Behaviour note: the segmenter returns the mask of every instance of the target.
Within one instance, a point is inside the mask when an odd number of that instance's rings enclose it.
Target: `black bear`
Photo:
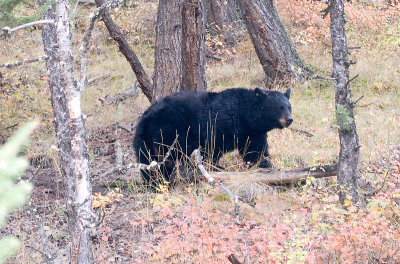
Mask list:
[[[152,104],[142,116],[138,123],[133,143],[138,162],[148,164],[152,161],[162,161],[164,155],[178,136],[179,151],[174,149],[169,164],[163,167],[163,176],[167,181],[174,182],[169,176],[173,169],[175,159],[189,154],[201,146],[216,165],[223,153],[237,149],[245,162],[255,163],[259,161],[259,167],[269,167],[269,161],[265,159],[268,155],[267,132],[275,128],[282,129],[289,126],[294,121],[291,114],[290,89],[283,93],[276,91],[268,91],[259,89],[251,90],[240,88],[232,88],[219,93],[209,92],[183,91],[166,97]],[[142,176],[146,183],[154,180],[150,174],[142,171]]]

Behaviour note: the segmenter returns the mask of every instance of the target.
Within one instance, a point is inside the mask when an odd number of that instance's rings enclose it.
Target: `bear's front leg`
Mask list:
[[[265,133],[257,137],[249,137],[245,142],[239,142],[239,152],[243,158],[244,162],[250,162],[252,165],[260,161],[259,168],[266,168],[271,167],[271,163],[269,157],[268,151],[267,136]]]

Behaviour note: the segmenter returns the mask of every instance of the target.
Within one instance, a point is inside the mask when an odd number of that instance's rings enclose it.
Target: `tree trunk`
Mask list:
[[[205,91],[207,86],[205,72],[205,17],[203,0],[186,0],[183,4],[181,9],[182,11],[182,82],[182,90],[190,90],[194,91],[198,90]]]
[[[345,31],[345,22],[344,5],[342,0],[331,0],[329,4],[331,23],[332,54],[333,64],[333,72],[335,95],[336,115],[339,128],[340,146],[340,150],[338,168],[338,178],[340,190],[339,195],[340,201],[343,205],[346,200],[350,200],[355,204],[358,200],[357,179],[358,177],[357,168],[359,157],[359,143],[354,116],[353,105],[351,98],[351,92],[349,84],[349,64],[347,42]]]
[[[275,7],[272,0],[237,0],[241,9],[248,31],[256,51],[258,57],[269,82],[268,84],[271,85],[276,81],[283,81],[291,79],[303,80],[309,76],[311,72],[304,64],[297,53],[285,29],[282,25]]]
[[[89,158],[86,145],[85,130],[81,112],[81,91],[77,87],[73,75],[73,59],[71,49],[71,38],[70,23],[68,13],[69,7],[69,2],[65,0],[60,0],[56,2],[56,17],[50,5],[44,16],[47,18],[55,18],[55,25],[47,25],[43,27],[43,38],[45,53],[49,58],[47,62],[47,67],[50,73],[49,83],[55,121],[56,133],[62,172],[65,176],[67,180],[67,206],[69,229],[71,238],[70,251],[71,263],[92,263],[93,259],[90,244],[90,237],[89,228],[93,219],[91,191],[91,186],[89,176]]]
[[[180,90],[182,81],[182,68],[181,47],[182,25],[180,8],[181,6],[181,0],[159,0],[156,30],[155,55],[155,61],[153,81],[154,88],[153,93],[153,99],[157,100],[172,93]]]
[[[149,78],[143,68],[138,58],[132,49],[127,42],[120,29],[114,22],[111,17],[109,12],[106,8],[102,13],[102,19],[106,26],[109,32],[111,37],[118,43],[119,49],[124,56],[130,64],[132,69],[135,74],[141,89],[151,103],[153,100],[153,86]],[[95,0],[96,6],[99,7],[104,4],[104,0]]]
[[[236,46],[236,40],[235,31],[236,33],[245,27],[239,7],[236,0],[205,0],[206,18],[206,23],[208,32],[213,36],[223,34],[225,37],[226,44],[229,46]]]

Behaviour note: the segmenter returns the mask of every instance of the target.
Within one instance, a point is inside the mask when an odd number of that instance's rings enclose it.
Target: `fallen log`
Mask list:
[[[292,170],[286,171],[272,171],[269,169],[265,169],[261,168],[253,170],[246,172],[210,172],[211,176],[217,180],[240,182],[240,181],[247,182],[257,182],[265,184],[274,185],[294,183],[304,180],[308,177],[320,178],[334,176],[337,174],[337,164],[324,165]]]

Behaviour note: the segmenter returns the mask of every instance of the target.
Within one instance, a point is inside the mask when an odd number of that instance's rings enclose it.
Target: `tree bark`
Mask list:
[[[236,39],[235,32],[245,28],[240,10],[236,0],[205,0],[206,18],[206,24],[208,32],[213,36],[223,34],[225,37],[226,44],[229,46],[236,46]]]
[[[102,13],[102,19],[106,26],[111,36],[118,44],[119,49],[125,57],[131,66],[131,67],[135,74],[141,89],[151,103],[154,99],[153,96],[153,86],[138,58],[132,49],[129,45],[122,33],[119,27],[115,24],[110,15],[109,11],[105,9]],[[104,4],[104,0],[95,0],[96,6],[99,7]]]
[[[203,0],[186,0],[182,5],[182,60],[182,90],[188,90],[197,91],[195,90],[205,91],[207,86],[205,72],[205,16]]]
[[[304,80],[311,74],[311,70],[303,63],[298,54],[279,18],[278,14],[272,0],[237,0],[241,9],[246,26],[256,51],[258,57],[269,82],[267,83],[271,85],[276,81],[284,81],[289,79]]]
[[[73,263],[93,263],[90,239],[90,233],[89,229],[93,219],[91,191],[91,185],[89,177],[89,158],[87,150],[85,136],[86,134],[81,113],[81,90],[79,90],[73,76],[73,59],[71,49],[71,38],[70,23],[68,13],[69,7],[69,2],[65,0],[58,0],[56,3],[56,17],[50,5],[44,15],[45,18],[55,18],[55,25],[45,25],[43,28],[43,39],[45,52],[48,57],[47,63],[47,67],[50,73],[49,83],[54,115],[59,157],[61,162],[61,172],[66,176],[67,186],[67,194],[66,194],[69,229],[71,238],[70,249],[70,261]]]
[[[338,168],[338,178],[340,190],[339,195],[340,201],[343,205],[346,200],[350,200],[355,204],[359,199],[357,183],[358,175],[357,168],[359,157],[359,150],[360,146],[355,123],[353,108],[354,107],[351,98],[351,92],[349,82],[349,68],[350,62],[348,58],[348,53],[347,40],[345,32],[345,23],[344,4],[342,0],[330,0],[329,6],[331,22],[330,28],[331,30],[333,67],[333,77],[335,80],[334,86],[335,94],[336,116],[339,129],[340,145],[340,150]]]
[[[156,30],[155,53],[155,61],[153,81],[154,85],[153,94],[154,101],[172,93],[180,90],[182,81],[182,59],[181,48],[182,26],[181,14],[180,10],[181,4],[181,0],[159,0]]]

